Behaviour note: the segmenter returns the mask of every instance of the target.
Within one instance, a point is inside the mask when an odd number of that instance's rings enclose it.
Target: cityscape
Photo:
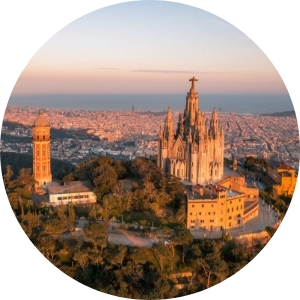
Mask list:
[[[262,252],[282,224],[292,204],[299,171],[299,130],[295,111],[288,91],[279,73],[265,53],[246,35],[228,22],[206,11],[189,6],[165,1],[136,1],[110,6],[90,13],[69,24],[53,36],[37,51],[21,73],[12,91],[3,119],[0,144],[3,183],[12,215],[28,239],[51,264],[75,281],[99,292],[129,299],[169,299],[195,294],[215,286],[236,274]]]
[[[51,157],[63,159],[71,163],[75,164],[91,157],[96,154],[109,155],[113,157],[123,157],[127,159],[133,159],[137,157],[149,157],[157,154],[158,138],[158,124],[162,125],[165,117],[165,112],[149,112],[115,111],[54,110],[48,108],[45,112],[53,129],[60,129],[70,133],[70,137],[66,138],[62,142],[60,138],[53,138]],[[230,159],[245,159],[248,155],[277,162],[285,161],[298,169],[299,165],[299,142],[297,121],[295,117],[287,116],[267,116],[256,114],[243,114],[232,112],[225,113],[219,112],[220,123],[223,125],[225,134],[224,157]],[[8,107],[5,113],[4,122],[2,129],[1,152],[32,153],[31,138],[31,126],[38,113],[38,108]],[[27,142],[10,142],[9,136],[14,137],[28,137]],[[179,112],[173,112],[174,127],[178,121]],[[19,126],[6,125],[6,122],[17,124]],[[206,115],[209,119],[210,112]]]

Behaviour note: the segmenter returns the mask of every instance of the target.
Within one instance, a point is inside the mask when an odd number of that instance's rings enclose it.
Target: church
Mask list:
[[[186,97],[186,104],[184,112],[180,114],[176,130],[174,130],[174,125],[170,107],[168,110],[164,125],[160,130],[158,136],[159,143],[157,161],[157,165],[165,175],[172,175],[181,178],[184,183],[187,197],[187,228],[192,229],[216,230],[236,228],[245,224],[259,215],[259,190],[254,187],[248,187],[244,175],[238,171],[236,159],[231,167],[224,167],[224,131],[219,121],[216,109],[212,112],[211,120],[207,121],[205,113],[199,109],[199,98],[194,85],[197,80],[193,76],[191,80],[191,87]]]
[[[83,204],[88,203],[95,203],[97,199],[96,195],[93,191],[93,186],[88,180],[80,181],[72,181],[63,183],[58,180],[52,180],[51,165],[51,139],[50,130],[51,128],[50,123],[44,114],[42,109],[40,109],[38,118],[33,123],[32,127],[33,159],[33,177],[35,184],[35,192],[38,194],[47,196],[47,202],[53,205],[65,205],[71,203],[79,203]]]
[[[224,131],[222,127],[219,123],[217,111],[214,109],[211,119],[207,122],[205,113],[199,109],[199,98],[195,86],[195,82],[199,80],[193,77],[191,80],[191,87],[186,97],[186,105],[183,114],[179,114],[179,119],[176,130],[174,130],[174,124],[170,108],[169,106],[163,128],[161,127],[158,135],[159,143],[157,160],[157,164],[164,174],[173,175],[179,177],[183,180],[193,183],[208,183],[214,181],[219,180],[223,177],[224,151]]]

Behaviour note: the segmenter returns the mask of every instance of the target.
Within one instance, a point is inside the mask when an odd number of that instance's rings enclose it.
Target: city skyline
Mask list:
[[[58,32],[41,47],[30,61],[22,73],[12,92],[12,96],[48,94],[95,94],[99,93],[118,94],[151,94],[155,93],[168,94],[184,93],[188,85],[185,79],[196,75],[199,79],[199,93],[204,94],[242,94],[289,95],[278,72],[263,52],[245,35],[231,24],[216,16],[200,9],[185,5],[168,2],[144,1],[114,5],[95,11],[76,20]]]

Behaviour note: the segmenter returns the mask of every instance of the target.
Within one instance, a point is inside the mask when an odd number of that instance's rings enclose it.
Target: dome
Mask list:
[[[43,115],[43,111],[41,109],[39,112],[39,116],[35,121],[33,125],[33,127],[50,127],[50,124],[47,118]]]

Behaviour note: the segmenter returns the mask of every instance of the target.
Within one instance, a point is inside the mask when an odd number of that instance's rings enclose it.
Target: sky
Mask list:
[[[62,29],[46,42],[36,53],[23,71],[11,95],[68,94],[165,94],[186,93],[190,86],[189,79],[194,76],[199,79],[197,83],[197,92],[207,94],[246,94],[287,95],[287,90],[279,74],[265,54],[244,34],[234,26],[214,15],[200,9],[178,3],[151,1],[141,1],[118,4],[92,12],[76,20]]]

